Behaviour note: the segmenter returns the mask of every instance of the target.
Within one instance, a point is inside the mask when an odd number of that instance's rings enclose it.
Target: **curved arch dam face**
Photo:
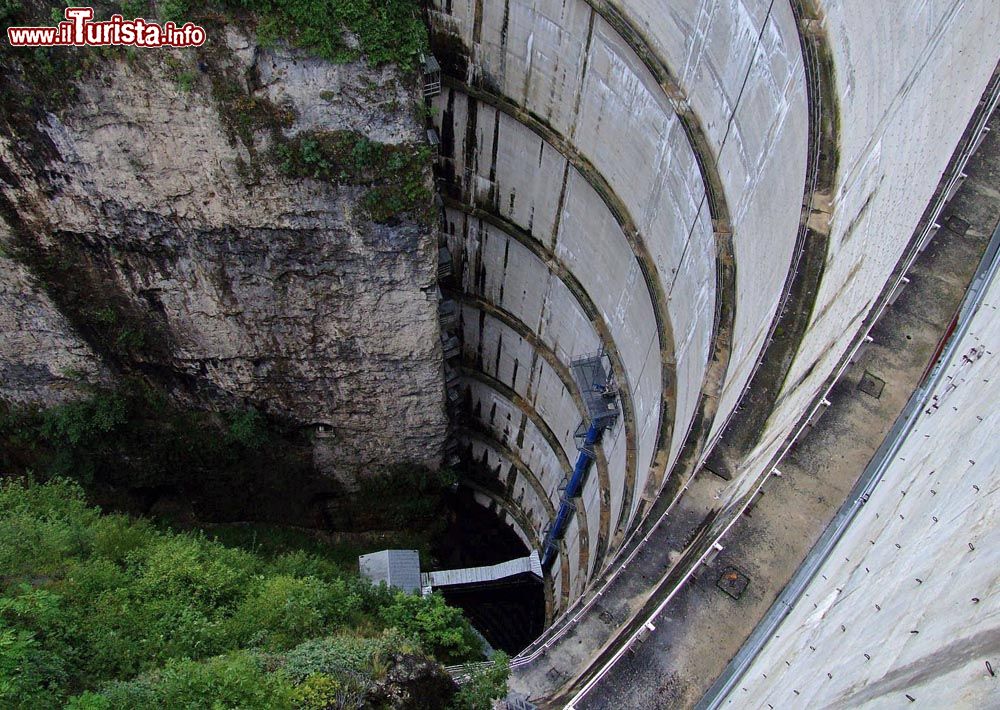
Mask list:
[[[988,0],[943,0],[907,5],[902,23],[886,2],[859,8],[818,0],[433,0],[427,10],[434,54],[442,68],[442,91],[428,101],[440,144],[441,241],[452,264],[442,290],[457,303],[461,400],[453,414],[453,431],[473,486],[490,488],[492,505],[529,545],[545,540],[577,455],[575,435],[586,418],[583,395],[570,374],[575,358],[603,350],[619,392],[621,417],[600,441],[546,580],[550,641],[592,611],[592,596],[628,566],[638,541],[665,512],[695,516],[687,538],[662,551],[664,572],[686,563],[684,553],[739,514],[858,337],[912,247],[915,230],[997,64],[990,52],[959,56],[963,47],[993,45],[1000,13]],[[685,505],[701,480],[713,481],[714,499]],[[565,674],[535,684],[556,688],[573,679]],[[963,81],[940,93],[957,70]]]
[[[520,501],[533,529],[520,531],[522,539],[543,538],[576,455],[574,434],[584,417],[580,393],[568,374],[575,358],[603,349],[620,392],[621,420],[602,439],[565,536],[551,583],[555,615],[567,608],[600,575],[659,498],[677,496],[738,402],[764,349],[796,257],[810,143],[806,78],[795,17],[787,3],[772,11],[736,13],[724,21],[692,2],[690,18],[671,2],[673,30],[687,35],[703,23],[703,38],[644,35],[645,18],[657,16],[656,4],[511,0],[501,3],[441,1],[429,11],[435,55],[443,68],[443,91],[433,99],[432,115],[441,139],[442,234],[454,264],[448,293],[461,303],[462,381],[468,381],[468,407],[457,415],[460,440],[470,426],[498,444],[492,451],[501,472],[515,471],[515,491],[532,491]],[[651,26],[669,32],[662,20]]]

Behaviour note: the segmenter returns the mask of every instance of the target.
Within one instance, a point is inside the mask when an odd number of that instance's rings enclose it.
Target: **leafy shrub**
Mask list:
[[[200,535],[170,533],[120,515],[104,516],[84,503],[80,486],[59,479],[45,484],[8,482],[0,486],[0,699],[0,708],[59,708],[75,694],[70,706],[80,709],[150,707],[291,707],[293,686],[320,672],[336,680],[337,687],[317,679],[306,690],[310,702],[336,691],[340,702],[358,697],[396,651],[435,651],[448,661],[473,656],[479,644],[458,610],[446,607],[442,599],[394,595],[354,577],[345,579],[310,555],[279,555],[280,564],[248,551],[225,547]],[[244,652],[253,647],[280,654],[266,657]],[[391,626],[400,629],[375,638],[358,638],[379,633]]]
[[[371,65],[395,63],[406,69],[414,68],[421,52],[426,51],[428,37],[415,0],[228,0],[229,6],[249,10],[259,15],[258,36],[265,45],[274,43],[278,38],[286,37],[296,46],[304,48],[323,58],[338,62],[352,61],[363,55]],[[356,37],[360,49],[355,49],[347,38],[348,32]]]
[[[313,674],[308,677],[298,686],[293,691],[292,697],[296,707],[306,710],[324,710],[340,705],[340,699],[344,690],[344,684],[339,680],[323,674]]]
[[[129,555],[155,542],[159,534],[147,520],[130,518],[120,514],[108,514],[97,517],[91,524],[93,532],[93,554],[116,564],[124,563]]]
[[[190,5],[187,0],[159,0],[157,4],[159,11],[159,15],[164,22],[168,21],[173,22],[178,25],[182,25],[189,20]]]
[[[149,4],[147,0],[124,0],[121,4],[121,13],[125,19],[132,19],[147,15],[149,8]]]
[[[369,187],[361,202],[368,217],[377,222],[385,222],[398,215],[428,208],[431,194],[427,184],[427,176],[431,158],[430,148],[421,144],[385,144],[373,141],[354,131],[326,131],[300,134],[290,140],[280,139],[274,149],[273,156],[282,172],[291,177],[319,179],[345,184],[362,185]]]
[[[456,663],[481,657],[483,651],[481,642],[468,626],[462,623],[462,614],[460,610],[446,605],[443,596],[437,593],[425,598],[415,594],[395,593],[393,602],[382,610],[382,617],[386,624],[396,628],[404,634],[418,640],[423,649],[448,663]]]
[[[91,693],[76,699],[69,707],[79,710],[105,708],[159,708],[165,710],[189,710],[193,708],[211,708],[215,710],[279,710],[293,707],[292,687],[280,674],[266,673],[258,657],[246,652],[238,652],[200,662],[184,659],[171,659],[162,670],[148,677],[129,682],[111,684],[99,695]],[[104,705],[99,704],[98,696],[104,701]]]
[[[8,578],[15,579],[23,575],[45,576],[58,568],[65,559],[84,553],[92,543],[91,528],[97,517],[96,512],[88,509],[82,501],[82,491],[78,485],[62,480],[48,485],[23,485],[7,482],[0,485],[0,568]]]
[[[128,420],[128,410],[125,398],[117,393],[101,393],[89,399],[66,404],[47,410],[42,427],[43,434],[50,439],[71,446],[86,444],[113,432]]]
[[[23,9],[21,2],[18,0],[0,0],[0,22],[6,23],[14,19]]]
[[[485,668],[474,671],[471,678],[461,686],[453,701],[452,707],[456,710],[490,710],[493,705],[493,700],[502,699],[507,695],[507,685],[510,673],[509,657],[504,652],[497,652],[494,656],[491,664]]]
[[[267,442],[267,434],[266,425],[263,417],[256,409],[251,409],[230,414],[228,432],[231,440],[248,449],[256,451],[263,447]]]
[[[137,572],[136,591],[149,597],[180,598],[197,605],[229,605],[241,597],[256,566],[254,558],[245,552],[224,547],[190,535],[166,535],[155,545],[140,549],[129,557],[129,561]]]
[[[67,675],[63,660],[57,655],[42,648],[32,632],[9,628],[0,628],[0,707],[11,708],[38,708],[51,706],[52,699],[45,685],[62,681]]]
[[[240,605],[234,618],[238,627],[237,635],[243,642],[268,648],[286,648],[301,639],[321,635],[325,629],[344,627],[355,615],[360,601],[352,594],[342,580],[326,583],[314,578],[298,578],[280,575],[262,580]]]
[[[413,641],[395,629],[387,629],[379,638],[364,638],[342,635],[309,640],[282,654],[281,668],[294,682],[301,682],[315,674],[342,677],[360,677],[388,655],[395,652],[414,653],[418,650]]]
[[[176,76],[176,80],[181,91],[187,93],[191,91],[196,83],[197,79],[197,75],[193,72],[189,71],[182,71]]]

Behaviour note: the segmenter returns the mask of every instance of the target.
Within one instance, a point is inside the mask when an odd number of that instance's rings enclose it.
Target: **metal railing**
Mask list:
[[[578,621],[604,594],[607,589],[627,567],[651,536],[653,531],[664,521],[690,485],[694,477],[690,476],[674,499],[638,543],[637,538],[645,521],[638,521],[606,568],[605,573],[611,569],[611,575],[601,582],[600,587],[594,586],[592,596],[582,595],[572,603],[544,634],[511,662],[511,668],[517,668],[532,663],[542,655]],[[763,347],[751,375],[747,380],[748,386],[763,361],[767,346],[771,341],[781,313],[786,304],[801,252],[800,245],[804,244],[806,232],[805,221],[801,220],[800,229],[797,240],[795,261],[786,278],[782,297]],[[811,173],[809,180],[809,198],[803,200],[810,204],[817,180],[818,170],[819,143],[818,137],[811,143],[807,166],[807,174]],[[815,110],[817,131],[820,124],[821,112],[819,97],[815,101],[809,100],[810,120]],[[812,70],[806,73],[816,77],[815,83],[818,88],[818,61],[814,53],[810,53]],[[725,429],[723,425],[712,442],[705,446],[704,451],[709,451]],[[716,308],[714,329],[718,329],[719,312]],[[737,408],[726,419],[727,424]],[[582,607],[569,616],[577,606]],[[627,555],[622,561],[618,559],[623,555]],[[633,544],[635,549],[628,551]],[[733,117],[736,110],[734,106]]]
[[[800,598],[848,527],[880,481],[942,379],[946,366],[953,358],[990,285],[1000,269],[1000,225],[993,235],[961,306],[956,327],[948,337],[948,342],[922,383],[910,398],[884,441],[853,488],[847,499],[777,599],[720,676],[697,704],[695,710],[716,710],[735,686]]]
[[[857,353],[869,337],[872,329],[881,318],[890,303],[892,295],[901,284],[923,247],[924,238],[943,209],[971,156],[980,143],[979,137],[986,129],[986,125],[1000,100],[1000,70],[994,75],[971,123],[972,130],[967,132],[965,144],[952,162],[936,193],[926,214],[932,215],[923,228],[919,227],[907,253],[901,260],[901,265],[882,292],[879,303],[832,375],[828,378],[822,391],[814,400],[814,404],[782,446],[770,465],[764,469],[768,471],[731,510],[721,513],[719,517],[729,520],[666,597],[646,619],[646,623],[652,623],[705,559],[709,557],[772,475],[779,473],[777,466],[802,435],[821,407],[829,404],[827,397],[835,384],[841,379]],[[567,704],[567,710],[571,710],[611,669],[643,631],[641,626],[618,650],[611,660],[602,667]]]

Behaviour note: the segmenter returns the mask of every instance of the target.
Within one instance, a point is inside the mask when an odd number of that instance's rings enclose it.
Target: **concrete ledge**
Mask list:
[[[462,212],[469,217],[482,220],[506,234],[528,249],[554,275],[561,281],[576,300],[582,310],[590,320],[611,360],[616,380],[623,385],[621,393],[626,442],[626,463],[624,493],[620,515],[616,525],[616,536],[620,535],[626,523],[625,517],[631,505],[635,492],[637,470],[636,455],[636,415],[627,373],[623,359],[609,327],[599,309],[579,281],[565,266],[556,254],[534,237],[507,219],[487,210],[467,205],[450,198],[445,198],[445,207]],[[572,378],[568,376],[567,364],[563,363],[562,368],[567,375],[564,381],[572,384]],[[536,334],[525,326],[525,333],[530,332],[533,339],[542,344]],[[489,305],[494,310],[507,312],[493,304]],[[572,392],[576,392],[575,387],[567,387]],[[487,299],[478,299],[485,304]],[[605,490],[610,491],[610,484]],[[554,360],[558,360],[552,352]]]
[[[668,476],[674,480],[668,487],[667,475],[658,481],[651,477],[630,530],[638,526],[658,496],[664,495],[671,499],[682,490],[685,483],[695,471],[713,425],[731,356],[736,304],[736,262],[732,239],[730,211],[725,196],[717,159],[697,113],[691,107],[682,88],[675,79],[665,59],[658,54],[642,32],[612,0],[585,0],[609,24],[616,30],[660,85],[664,93],[670,100],[695,155],[703,181],[716,238],[717,291],[715,327],[709,363],[695,416],[691,423],[680,454]]]
[[[813,9],[807,7],[808,0],[790,0],[797,21],[802,52],[805,63],[810,122],[807,172],[796,252],[784,291],[784,297],[769,330],[769,341],[735,411],[720,433],[706,464],[711,471],[729,480],[760,437],[785,381],[811,318],[816,298],[826,265],[832,207],[831,195],[838,165],[838,127],[832,59],[825,34]]]
[[[457,434],[460,439],[474,440],[495,453],[498,457],[507,461],[522,476],[545,509],[548,523],[555,517],[555,510],[541,483],[516,452],[495,439],[491,433],[484,433],[471,426],[458,427]],[[568,593],[561,598],[557,609],[554,599],[551,577],[547,577],[547,615],[564,609],[568,602],[568,594],[570,575],[570,570],[565,541],[560,541],[559,572],[563,587]],[[488,485],[467,478],[462,480],[466,485],[475,486],[484,490],[491,490]],[[493,490],[494,495],[503,498],[502,493]],[[546,623],[552,623],[549,618]]]
[[[582,419],[586,419],[587,411],[581,395],[577,388],[567,365],[560,360],[554,351],[550,348],[525,324],[513,315],[482,298],[449,289],[444,289],[445,293],[461,304],[480,310],[504,324],[528,342],[556,374],[574,403]],[[602,448],[596,448],[596,466],[600,488],[600,530],[598,534],[597,551],[594,569],[601,569],[607,549],[610,518],[610,502],[611,488],[607,458]]]
[[[572,465],[563,446],[544,420],[535,410],[532,404],[527,401],[506,385],[484,373],[461,365],[459,370],[462,377],[474,380],[491,389],[499,396],[505,399],[515,408],[524,413],[543,437],[562,468],[563,474],[568,478],[572,470]],[[576,512],[575,517],[579,531],[579,570],[585,580],[589,576],[590,560],[589,525],[584,501],[582,496],[575,499]]]
[[[543,120],[518,106],[506,98],[477,87],[473,87],[452,77],[444,76],[442,80],[444,86],[451,90],[466,94],[469,98],[491,106],[529,128],[563,156],[581,175],[600,196],[619,225],[635,256],[652,303],[660,344],[661,376],[661,403],[655,451],[652,461],[650,475],[657,489],[665,476],[674,424],[672,403],[676,400],[676,379],[673,335],[667,307],[668,297],[658,276],[656,268],[637,226],[624,202],[600,173],[567,139],[549,126]],[[629,523],[627,519],[620,522],[616,540],[620,542]]]

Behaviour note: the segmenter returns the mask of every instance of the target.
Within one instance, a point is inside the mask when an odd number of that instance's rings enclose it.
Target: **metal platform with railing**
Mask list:
[[[596,446],[606,430],[613,428],[620,414],[617,385],[614,381],[609,356],[602,350],[573,360],[571,367],[574,379],[580,389],[586,408],[586,418],[578,427],[575,434],[579,454],[574,468],[561,488],[562,493],[558,512],[546,529],[542,550],[542,567],[549,570],[556,557],[559,547],[575,506],[574,501],[582,488],[589,470],[596,456]]]

